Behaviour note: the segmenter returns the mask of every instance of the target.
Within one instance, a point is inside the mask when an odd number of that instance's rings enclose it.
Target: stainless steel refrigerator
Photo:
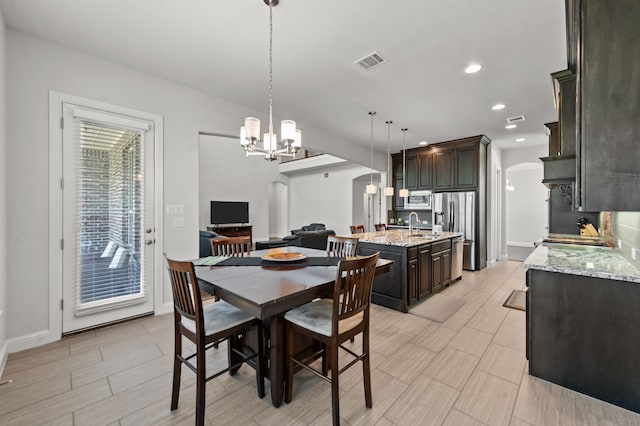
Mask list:
[[[447,193],[433,193],[433,199],[432,216],[434,225],[442,225],[442,230],[452,232],[461,232],[464,238],[463,249],[463,268],[467,270],[476,270],[476,252],[477,248],[476,235],[476,217],[477,213],[476,192],[451,192]]]

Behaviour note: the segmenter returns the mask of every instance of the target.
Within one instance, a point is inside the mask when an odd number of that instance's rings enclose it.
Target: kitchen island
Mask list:
[[[539,246],[522,264],[527,269],[526,348],[530,374],[534,376],[640,413],[640,271],[614,249],[606,247],[554,244]]]
[[[407,230],[389,230],[353,235],[359,237],[358,253],[362,255],[369,255],[379,251],[381,258],[393,260],[394,262],[389,273],[376,277],[373,285],[372,302],[384,306],[404,312],[408,312],[408,307],[449,285],[451,281],[451,265],[452,239],[460,237],[462,233],[450,232],[444,232],[437,234],[423,230],[414,230],[413,235]]]

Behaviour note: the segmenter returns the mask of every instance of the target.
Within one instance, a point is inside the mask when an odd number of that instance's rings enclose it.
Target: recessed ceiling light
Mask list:
[[[429,143],[426,141],[423,141],[419,142],[419,145],[426,145]]]
[[[465,72],[469,74],[475,73],[479,71],[482,68],[481,65],[477,64],[472,64],[465,68]]]
[[[500,103],[497,104],[493,106],[492,105],[492,110],[500,110],[505,108],[505,105]]]
[[[517,137],[516,142],[521,142],[525,141],[525,138],[518,138]]]
[[[504,127],[507,129],[512,129],[517,127],[517,125],[513,124],[509,124]]]

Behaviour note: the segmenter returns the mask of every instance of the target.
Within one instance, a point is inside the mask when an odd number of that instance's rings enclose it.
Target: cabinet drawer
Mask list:
[[[432,253],[435,253],[450,249],[451,249],[451,241],[449,238],[448,240],[439,242],[432,244],[432,250],[431,248]]]

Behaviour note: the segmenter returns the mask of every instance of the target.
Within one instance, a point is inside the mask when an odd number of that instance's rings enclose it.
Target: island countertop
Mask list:
[[[640,283],[640,271],[613,248],[605,247],[570,245],[566,244],[539,245],[523,263],[523,267],[533,269],[607,279]]]
[[[462,236],[464,234],[457,232],[442,232],[434,235],[431,231],[426,232],[421,230],[414,231],[414,235],[410,236],[408,231],[402,230],[388,230],[352,235],[359,238],[363,242],[404,247],[417,246],[423,244],[437,242]]]

